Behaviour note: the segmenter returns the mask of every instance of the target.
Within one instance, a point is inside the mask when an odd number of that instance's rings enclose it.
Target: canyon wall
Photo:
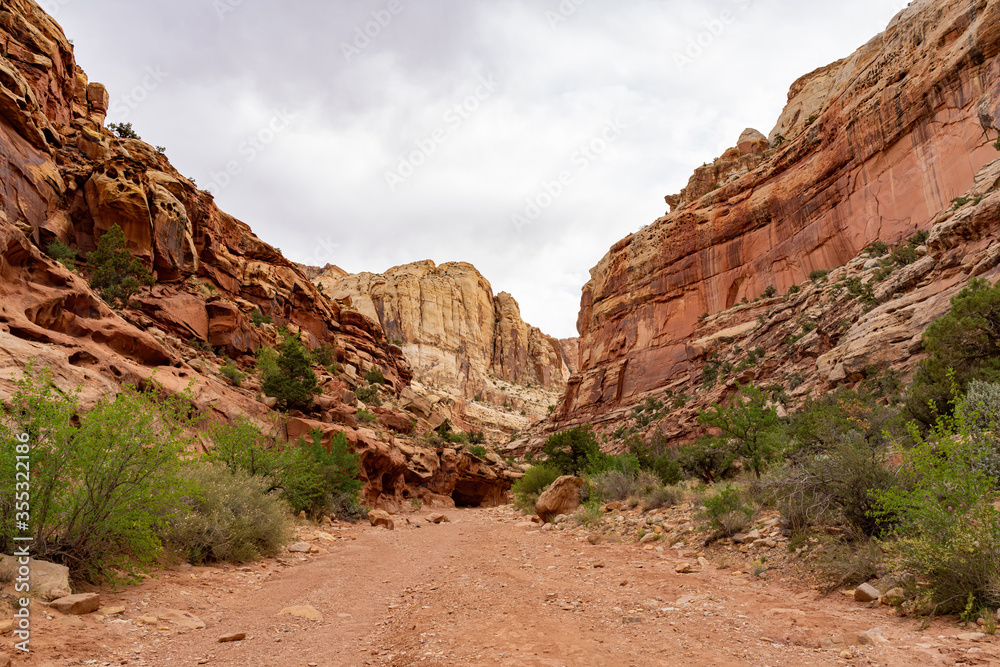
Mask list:
[[[809,278],[811,272],[846,265],[874,240],[895,243],[931,226],[955,198],[969,190],[979,169],[999,156],[996,147],[1000,117],[1000,0],[965,2],[918,0],[892,20],[887,29],[847,58],[813,72],[793,84],[788,103],[769,139],[751,130],[713,164],[699,168],[681,194],[667,197],[671,213],[617,243],[592,271],[583,293],[579,318],[580,370],[572,378],[550,429],[602,419],[696,371],[704,362],[704,349],[693,344],[705,319],[761,296],[772,285],[780,295]]]

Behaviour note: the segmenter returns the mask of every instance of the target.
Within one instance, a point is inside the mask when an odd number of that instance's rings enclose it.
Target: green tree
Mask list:
[[[314,429],[309,440],[301,439],[298,444],[285,452],[284,489],[286,497],[296,512],[304,511],[313,518],[318,517],[328,511],[333,501],[339,496],[348,495],[356,505],[362,484],[359,479],[360,471],[360,456],[350,449],[344,433],[337,433],[331,440],[329,448],[322,442],[322,432]]]
[[[773,458],[775,451],[775,427],[778,423],[777,411],[768,405],[768,395],[758,387],[748,385],[739,387],[738,395],[734,397],[729,406],[712,405],[709,409],[700,411],[698,418],[699,423],[719,429],[722,433],[715,439],[733,447],[736,455],[743,459],[744,463],[759,479],[764,467]]]
[[[102,298],[112,307],[121,308],[128,307],[130,299],[144,286],[152,286],[155,282],[147,268],[137,259],[133,258],[128,248],[124,234],[120,227],[116,224],[103,234],[96,250],[87,256],[88,266],[93,272],[90,282],[91,287],[97,290]]]
[[[319,393],[317,378],[311,367],[311,358],[298,336],[285,335],[280,354],[272,365],[266,365],[263,369],[262,391],[267,395],[278,399],[286,408],[308,410],[313,404],[313,396]]]
[[[590,464],[601,456],[599,445],[590,426],[570,429],[549,437],[543,449],[543,453],[547,456],[547,463],[558,469],[564,474],[578,474],[585,470]]]
[[[1000,381],[1000,288],[983,279],[975,278],[951,301],[951,311],[928,326],[922,337],[923,346],[930,356],[921,362],[906,394],[906,407],[909,414],[921,424],[925,430],[936,424],[938,416],[953,414],[956,396],[963,394],[971,380]],[[952,393],[952,380],[959,390],[957,394]]]

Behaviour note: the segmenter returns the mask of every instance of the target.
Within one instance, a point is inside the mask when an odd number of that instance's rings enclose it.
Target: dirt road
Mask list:
[[[28,660],[17,658],[14,665],[200,665],[267,667],[390,665],[630,666],[665,665],[909,665],[1000,664],[1000,646],[991,638],[978,642],[956,638],[967,630],[941,620],[923,631],[913,619],[898,619],[884,607],[862,605],[839,594],[825,597],[770,573],[761,579],[743,571],[712,566],[692,574],[675,573],[679,553],[631,544],[590,544],[583,534],[518,527],[525,520],[510,508],[449,510],[450,523],[431,525],[420,514],[398,519],[394,532],[362,526],[304,533],[324,553],[288,556],[249,567],[176,569],[118,595],[104,594],[104,607],[125,606],[124,613],[79,619],[39,618],[34,641],[38,652]],[[185,629],[163,618],[162,608],[189,613],[207,625],[204,629]],[[284,608],[310,606],[322,614],[322,621],[279,614]],[[246,633],[242,642],[218,643],[220,635]]]

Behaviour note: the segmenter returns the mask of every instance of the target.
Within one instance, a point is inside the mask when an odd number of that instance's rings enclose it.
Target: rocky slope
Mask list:
[[[228,419],[245,414],[269,424],[275,420],[252,377],[236,388],[217,373],[225,354],[249,371],[256,349],[275,344],[278,325],[300,333],[308,346],[335,345],[340,372],[321,376],[324,391],[312,413],[292,415],[283,428],[290,439],[320,428],[327,439],[342,431],[362,455],[366,500],[373,506],[395,507],[411,496],[424,496],[428,502],[496,503],[511,485],[511,471],[462,451],[429,444],[412,433],[435,428],[448,413],[407,389],[413,374],[400,349],[388,342],[379,323],[324,297],[299,268],[254,235],[248,226],[217,209],[212,198],[176,171],[165,156],[140,140],[115,138],[104,126],[109,96],[103,85],[88,81],[60,27],[33,0],[9,0],[0,9],[0,219],[0,399],[8,396],[28,361],[36,358],[53,369],[61,388],[82,387],[85,406],[117,391],[123,383],[140,383],[154,376],[169,391],[193,390],[197,409],[208,419]],[[115,312],[88,286],[82,262],[72,271],[47,256],[45,250],[56,239],[86,255],[105,231],[117,224],[124,230],[131,252],[155,272],[157,285],[141,294],[130,309]],[[352,392],[361,375],[375,366],[384,371],[387,406],[376,410],[379,422],[363,429],[354,416],[361,406]],[[252,322],[258,310],[272,320],[271,325]]]
[[[343,276],[336,267],[325,269],[313,279],[333,300],[350,306],[366,317],[381,323],[389,339],[399,345],[414,371],[415,378],[428,389],[454,398],[463,418],[474,427],[510,432],[527,427],[530,418],[544,417],[565,388],[570,372],[562,343],[523,322],[517,302],[507,293],[494,294],[490,283],[469,263],[448,263],[437,266],[434,262],[424,261],[389,269],[383,274],[362,273]],[[573,341],[566,342],[572,355]]]
[[[780,295],[805,282],[812,272],[845,266],[841,273],[858,273],[865,262],[851,263],[874,240],[895,244],[937,224],[927,256],[894,278],[892,294],[919,286],[904,297],[848,319],[848,331],[817,330],[784,350],[784,334],[760,339],[769,353],[794,358],[754,366],[744,379],[774,379],[800,372],[812,381],[798,390],[858,379],[860,365],[884,357],[905,367],[919,350],[919,334],[932,315],[947,310],[947,299],[971,273],[992,271],[994,250],[985,250],[996,218],[990,172],[977,172],[1000,155],[995,145],[1000,121],[1000,0],[973,2],[919,0],[898,15],[883,32],[850,56],[797,80],[770,140],[751,130],[713,164],[699,168],[682,194],[666,198],[673,210],[653,224],[617,243],[593,270],[583,293],[579,319],[581,371],[572,377],[550,430],[587,422],[617,423],[646,396],[666,397],[668,391],[695,395],[707,355],[720,346],[759,336],[757,317],[775,334],[796,317],[824,318],[818,311],[825,287],[809,287],[791,300],[754,301],[772,285]],[[951,210],[952,200],[970,190],[985,197],[974,209]],[[718,395],[704,392],[688,409]],[[964,231],[942,232],[952,222]]]

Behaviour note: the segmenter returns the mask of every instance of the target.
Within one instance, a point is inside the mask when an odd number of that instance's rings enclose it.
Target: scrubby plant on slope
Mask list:
[[[88,254],[87,259],[88,266],[92,272],[90,284],[110,306],[118,308],[128,307],[131,299],[144,286],[151,286],[155,282],[149,271],[143,263],[131,256],[123,231],[116,223],[101,236],[96,250]]]

